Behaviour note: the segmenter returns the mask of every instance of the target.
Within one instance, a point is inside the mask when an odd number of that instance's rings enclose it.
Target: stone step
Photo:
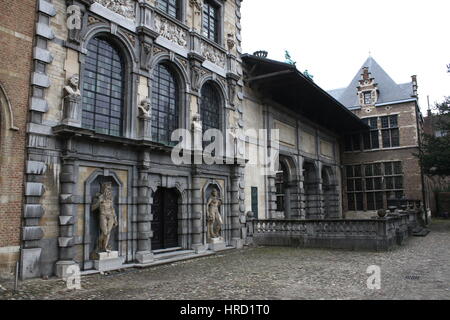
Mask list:
[[[412,236],[420,237],[424,237],[428,235],[429,232],[430,234],[430,230],[425,228],[418,228],[414,229],[412,233],[414,235]]]
[[[155,257],[155,261],[145,264],[139,264],[133,265],[134,267],[139,268],[146,268],[161,265],[168,264],[176,262],[184,261],[194,259],[211,256],[215,255],[217,253],[208,250],[207,252],[196,254],[195,252],[193,253],[185,254],[183,255],[173,256],[169,258],[163,259],[156,259],[156,255]]]
[[[184,256],[189,255],[195,253],[195,251],[193,250],[175,250],[177,251],[172,251],[155,254],[154,255],[155,260],[162,260],[171,259],[180,256]]]
[[[155,250],[151,251],[154,253],[152,254],[157,254],[170,252],[182,250],[182,247],[175,247],[171,248]]]

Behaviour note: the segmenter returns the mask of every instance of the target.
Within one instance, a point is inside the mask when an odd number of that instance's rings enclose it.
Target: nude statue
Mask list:
[[[211,239],[220,238],[221,229],[223,224],[223,221],[220,212],[220,207],[222,204],[222,200],[218,197],[216,189],[213,189],[210,197],[207,204],[207,224],[208,238]]]
[[[99,252],[110,252],[111,248],[109,244],[111,233],[114,228],[118,226],[118,224],[115,212],[113,198],[112,190],[112,186],[111,182],[106,182],[101,185],[101,192],[96,195],[92,208],[93,211],[99,211],[99,216],[100,230],[101,232],[99,240]]]

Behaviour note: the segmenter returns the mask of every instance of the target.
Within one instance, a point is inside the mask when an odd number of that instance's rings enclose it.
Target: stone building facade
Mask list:
[[[418,159],[413,155],[418,153],[423,133],[423,118],[419,109],[417,89],[417,77],[412,75],[412,81],[404,84],[396,84],[391,78],[373,58],[369,56],[348,87],[328,92],[370,126],[370,132],[363,133],[355,132],[345,137],[343,159],[345,170],[344,211],[349,211],[359,212],[358,217],[364,215],[363,210],[372,216],[374,210],[387,208],[387,199],[405,198],[424,201],[428,208],[428,193]],[[354,213],[349,212],[348,217],[354,216]]]
[[[27,115],[33,52],[32,48],[35,23],[36,0],[19,1],[6,0],[0,2],[0,55],[2,62],[0,69],[0,272],[11,272],[19,258],[19,254],[21,239],[21,222],[24,187],[24,167]]]
[[[240,0],[176,0],[66,0],[39,0],[38,5],[38,21],[35,35],[36,75],[33,79],[30,110],[27,168],[21,269],[22,279],[56,274],[63,275],[70,266],[77,265],[83,270],[94,269],[99,231],[98,216],[93,211],[93,201],[106,184],[111,184],[118,227],[111,234],[111,245],[123,265],[134,263],[144,265],[152,262],[157,254],[175,248],[200,254],[209,248],[206,232],[206,203],[215,189],[222,202],[221,211],[223,218],[222,234],[225,247],[242,247],[241,224],[245,212],[244,199],[244,160],[232,155],[224,164],[174,164],[170,156],[174,146],[170,135],[175,128],[183,128],[193,133],[210,128],[223,130],[243,126],[241,102],[237,97],[242,95],[242,83],[240,20]],[[182,155],[199,156],[197,149],[187,148]],[[224,147],[233,142],[225,138]]]

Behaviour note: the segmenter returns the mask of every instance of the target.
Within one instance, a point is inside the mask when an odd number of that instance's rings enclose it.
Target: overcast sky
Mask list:
[[[268,58],[284,62],[284,51],[288,50],[293,60],[297,62],[297,68],[303,72],[306,68],[314,77],[314,81],[325,90],[346,87],[370,54],[397,83],[411,82],[411,75],[416,74],[418,78],[420,105],[423,112],[427,110],[427,95],[430,95],[430,102],[441,101],[443,97],[450,94],[450,76],[445,65],[450,64],[450,0],[379,0],[373,1],[351,0],[242,0],[242,25],[243,51],[248,54],[258,50],[265,50],[269,52]]]

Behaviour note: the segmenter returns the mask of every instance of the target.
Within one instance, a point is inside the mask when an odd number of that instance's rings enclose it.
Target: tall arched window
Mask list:
[[[155,67],[154,73],[152,91],[152,139],[154,141],[170,145],[176,144],[176,142],[171,142],[171,135],[173,131],[179,128],[179,90],[177,81],[175,76],[169,68],[163,64],[160,64]]]
[[[124,73],[125,67],[123,59],[118,50],[105,39],[97,37],[90,40],[87,47],[87,53],[83,76],[83,103],[82,126],[85,128],[92,129],[99,133],[117,136],[122,135],[123,128],[124,100],[125,78]]]
[[[200,114],[203,126],[203,133],[209,129],[221,129],[220,123],[220,119],[221,109],[220,111],[221,103],[221,96],[219,92],[213,83],[208,82],[201,88],[201,99]]]

